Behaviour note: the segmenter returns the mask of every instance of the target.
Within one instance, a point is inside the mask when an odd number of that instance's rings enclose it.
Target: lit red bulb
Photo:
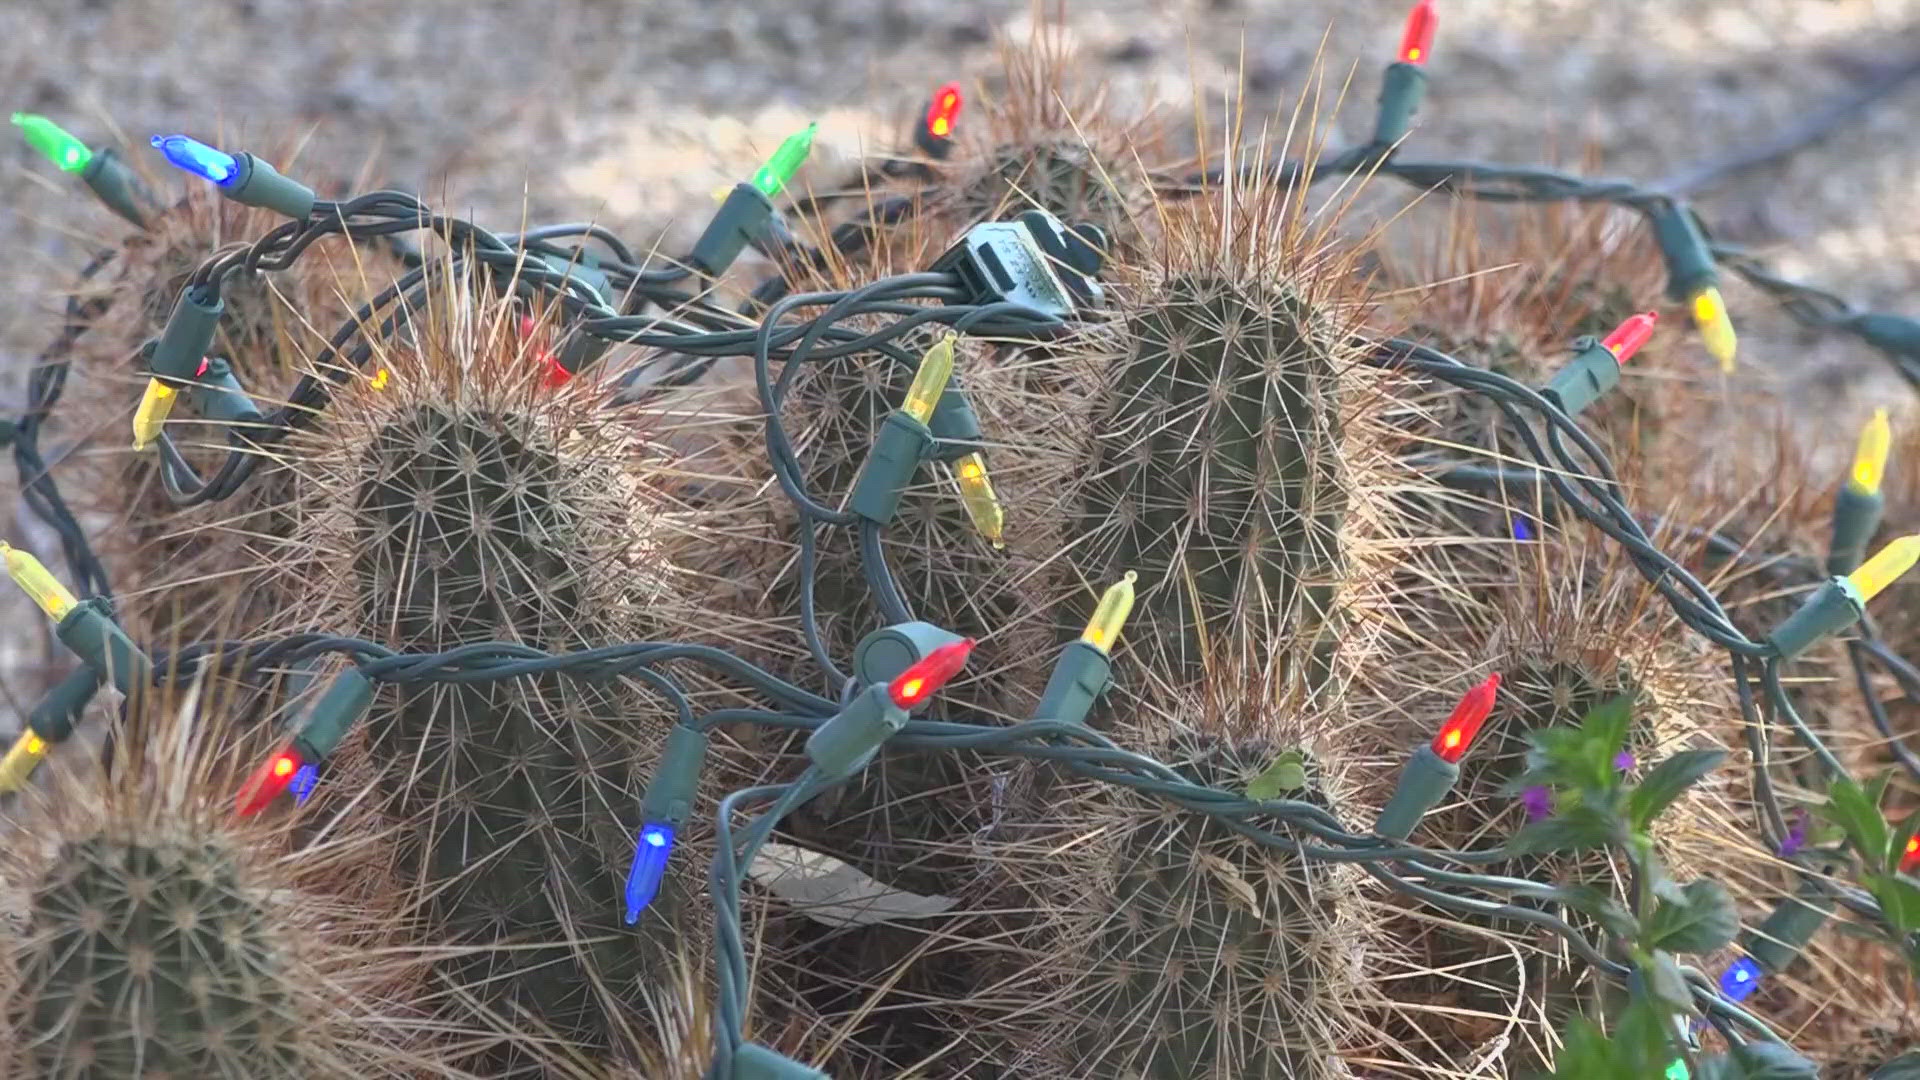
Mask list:
[[[1657,312],[1650,311],[1630,316],[1604,338],[1600,344],[1614,354],[1617,360],[1625,364],[1651,337],[1658,318]]]
[[[558,360],[551,351],[541,347],[536,354],[545,367],[543,385],[550,388],[564,385],[573,375]],[[531,338],[536,330],[536,320],[530,315],[522,315],[519,322],[519,330],[522,338]]]
[[[237,811],[242,817],[257,813],[288,789],[304,762],[300,754],[290,748],[284,748],[274,754],[252,774],[242,787],[237,800]]]
[[[959,85],[955,82],[949,82],[936,90],[930,103],[926,117],[926,125],[929,135],[937,139],[951,138],[963,101]]]
[[[1432,751],[1443,760],[1456,765],[1470,747],[1493,708],[1501,680],[1500,673],[1493,673],[1463,696],[1432,741]]]
[[[1432,0],[1418,0],[1409,14],[1398,56],[1400,62],[1414,64],[1424,64],[1430,52],[1437,25],[1437,14]]]
[[[937,648],[902,672],[889,684],[888,693],[895,705],[904,710],[911,710],[923,704],[965,666],[974,644],[973,639],[964,639]]]
[[[1903,852],[1900,864],[1900,871],[1910,873],[1920,868],[1920,834],[1908,838]]]

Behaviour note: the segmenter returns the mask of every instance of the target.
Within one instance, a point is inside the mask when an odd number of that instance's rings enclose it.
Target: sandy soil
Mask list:
[[[411,187],[493,226],[594,217],[639,240],[689,240],[713,188],[742,176],[784,135],[813,117],[822,120],[821,157],[831,162],[888,139],[936,81],[985,77],[993,67],[992,35],[1033,19],[1025,0],[804,0],[693,4],[607,0],[376,3],[369,0],[8,0],[0,26],[0,80],[10,108],[50,114],[95,143],[118,136],[146,155],[145,135],[178,129],[239,147],[311,128],[304,160],[336,173],[377,155],[379,181]],[[1655,180],[1740,149],[1920,51],[1920,0],[1444,0],[1431,90],[1409,153],[1523,163],[1572,159],[1585,140],[1602,150],[1607,172]],[[1253,116],[1279,115],[1319,77],[1331,100],[1351,71],[1353,87],[1330,121],[1335,146],[1365,134],[1380,67],[1397,43],[1406,0],[1300,0],[1277,2],[1111,0],[1046,11],[1069,26],[1091,70],[1123,97],[1198,100],[1217,117],[1238,85]],[[1720,236],[1764,247],[1783,268],[1871,306],[1920,312],[1919,79],[1863,117],[1787,163],[1745,174],[1701,199]],[[0,150],[0,237],[13,253],[0,296],[0,400],[14,408],[27,362],[49,336],[59,287],[114,224],[83,192],[15,142]],[[1847,401],[1903,394],[1865,348],[1801,332],[1744,290],[1730,289],[1748,358],[1842,390]],[[0,588],[0,709],[29,705],[52,654],[26,602]],[[4,530],[36,547],[47,539],[19,512]]]

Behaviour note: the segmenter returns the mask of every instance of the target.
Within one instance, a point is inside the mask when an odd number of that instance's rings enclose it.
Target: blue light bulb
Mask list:
[[[188,172],[223,186],[231,184],[239,175],[240,167],[235,157],[184,135],[155,136],[149,140],[172,164]]]
[[[318,766],[312,762],[299,767],[289,784],[289,789],[295,796],[296,805],[304,805],[316,787],[318,779]]]
[[[1751,995],[1765,972],[1751,957],[1744,957],[1734,962],[1719,979],[1719,988],[1723,996],[1735,1003],[1742,1002]]]
[[[630,926],[637,921],[641,912],[651,903],[657,894],[674,842],[674,827],[668,823],[647,823],[637,837],[635,854],[627,880],[625,897],[626,903],[625,922]]]
[[[1533,531],[1524,515],[1514,514],[1511,519],[1512,533],[1515,540],[1526,542],[1533,539]]]

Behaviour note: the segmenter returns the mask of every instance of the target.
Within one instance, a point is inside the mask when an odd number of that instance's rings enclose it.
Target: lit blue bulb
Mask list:
[[[149,141],[176,167],[223,186],[231,184],[239,175],[240,167],[235,157],[184,135],[156,136]]]
[[[302,764],[289,783],[289,789],[295,796],[296,805],[304,805],[316,787],[318,779],[318,766],[313,763]]]
[[[1743,1002],[1754,991],[1764,972],[1752,958],[1744,957],[1734,962],[1719,979],[1719,988],[1723,996],[1735,1003]]]
[[[637,839],[635,854],[626,884],[625,899],[626,903],[625,922],[631,926],[656,896],[669,859],[675,836],[674,827],[669,823],[647,823],[641,830]]]
[[[1533,539],[1533,531],[1524,515],[1514,514],[1511,519],[1512,533],[1515,540],[1525,542]]]

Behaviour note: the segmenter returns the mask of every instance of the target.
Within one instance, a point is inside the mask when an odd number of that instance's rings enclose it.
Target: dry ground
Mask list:
[[[377,154],[379,176],[503,229],[521,221],[596,218],[638,239],[689,240],[714,187],[742,176],[786,133],[817,116],[823,123],[820,157],[843,159],[891,136],[935,81],[984,76],[993,68],[992,34],[1031,22],[1027,0],[763,0],[701,4],[607,0],[376,3],[371,0],[6,0],[0,22],[0,78],[8,108],[49,113],[96,143],[117,131],[143,155],[146,134],[181,129],[230,144],[312,129],[306,160],[336,173]],[[1732,152],[1920,53],[1920,0],[1443,0],[1432,87],[1409,153],[1511,162],[1571,161],[1584,141],[1599,147],[1608,172],[1655,180]],[[1108,0],[1047,11],[1078,40],[1089,67],[1123,98],[1196,99],[1216,117],[1239,85],[1252,116],[1276,116],[1318,79],[1331,99],[1352,72],[1349,96],[1330,118],[1333,145],[1365,135],[1380,67],[1396,45],[1407,0],[1301,0],[1278,2]],[[1774,252],[1779,266],[1873,307],[1920,312],[1920,79],[1813,149],[1715,188],[1701,203],[1720,235]],[[0,150],[0,237],[13,253],[0,298],[0,402],[17,407],[23,370],[50,334],[59,289],[112,222],[86,195],[15,142]],[[1868,398],[1906,399],[1865,348],[1800,332],[1745,291],[1730,290],[1748,359],[1817,382],[1849,411]],[[0,709],[28,705],[53,654],[25,600],[0,589]],[[21,512],[3,530],[38,547],[48,538]],[[1408,197],[1396,190],[1376,201],[1389,210]]]

